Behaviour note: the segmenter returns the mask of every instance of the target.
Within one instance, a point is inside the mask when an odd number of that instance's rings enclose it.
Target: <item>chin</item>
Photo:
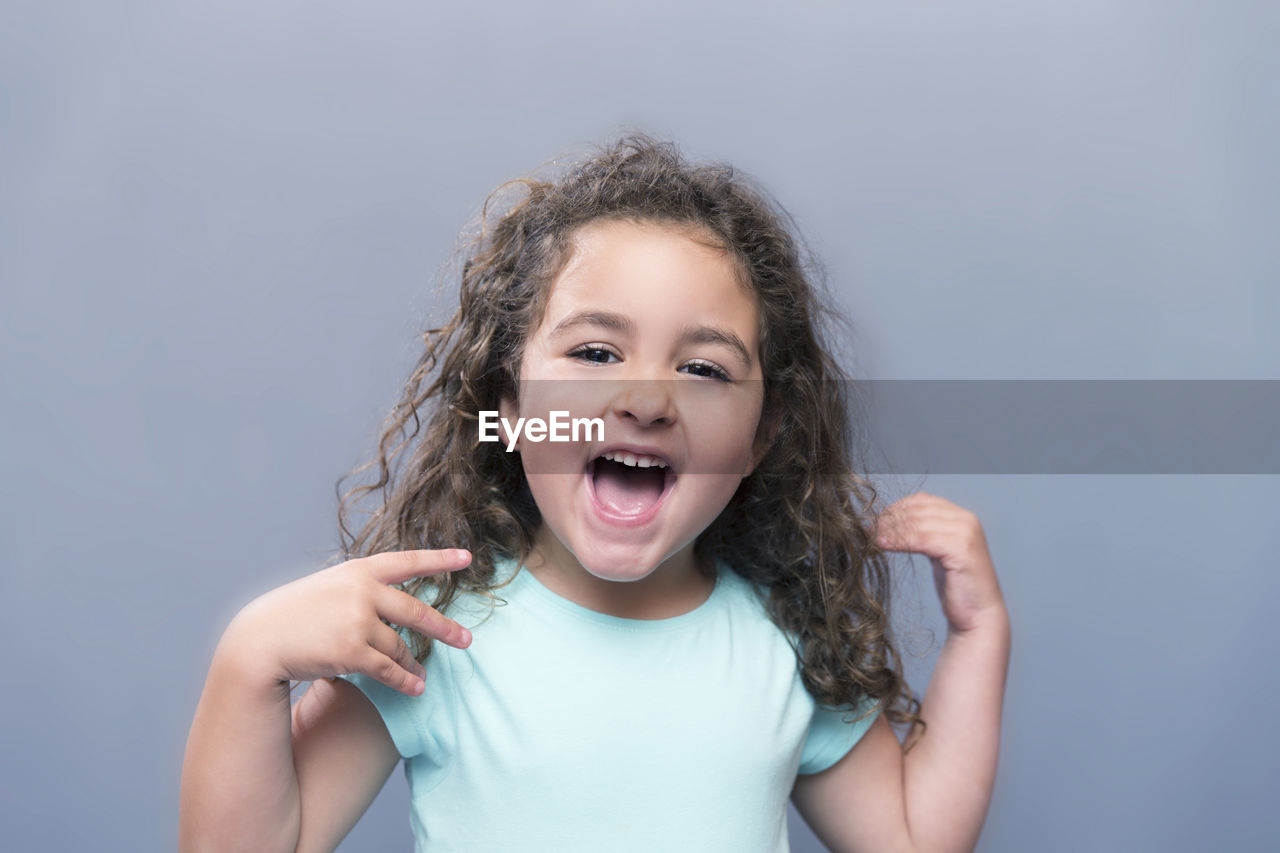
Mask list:
[[[618,582],[632,582],[641,580],[651,574],[663,561],[661,555],[652,553],[650,547],[631,545],[602,545],[597,543],[586,547],[572,549],[577,560],[588,573],[599,579]]]

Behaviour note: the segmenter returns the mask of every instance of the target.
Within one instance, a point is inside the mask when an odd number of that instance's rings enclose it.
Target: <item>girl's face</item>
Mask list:
[[[716,518],[764,452],[755,442],[763,398],[759,354],[759,315],[754,296],[741,285],[731,257],[668,225],[600,220],[579,228],[572,258],[553,283],[542,322],[527,343],[520,366],[520,401],[503,400],[501,415],[513,424],[517,417],[550,419],[551,411],[568,411],[571,418],[599,418],[603,434],[580,432],[576,442],[533,441],[522,434],[516,446],[545,527],[539,539],[554,534],[551,550],[563,561],[571,555],[589,574],[606,581],[638,581],[665,564],[691,568],[693,540]]]

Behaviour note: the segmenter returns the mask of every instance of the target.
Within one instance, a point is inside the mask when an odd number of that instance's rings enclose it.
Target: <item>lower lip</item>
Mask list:
[[[656,516],[674,487],[675,475],[668,470],[664,478],[663,490],[656,501],[641,513],[630,515],[619,514],[602,504],[595,491],[592,473],[593,462],[588,466],[584,475],[591,504],[596,515],[609,524],[620,527],[641,527],[652,521]]]

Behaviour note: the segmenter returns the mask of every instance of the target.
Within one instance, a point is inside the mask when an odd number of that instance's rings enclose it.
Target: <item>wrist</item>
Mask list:
[[[213,666],[226,675],[260,691],[274,691],[282,688],[287,695],[290,687],[290,679],[265,651],[261,633],[255,630],[249,611],[247,607],[235,616],[224,632],[214,652]]]
[[[964,638],[968,641],[976,640],[1003,641],[1007,643],[1011,634],[1011,623],[1008,611],[1002,600],[969,617],[964,626],[948,623],[948,637]]]

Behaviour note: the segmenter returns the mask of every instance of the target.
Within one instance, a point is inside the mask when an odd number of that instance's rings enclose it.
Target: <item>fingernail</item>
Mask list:
[[[463,628],[461,632],[461,641],[464,646],[470,644],[472,639],[471,633],[467,628]]]

